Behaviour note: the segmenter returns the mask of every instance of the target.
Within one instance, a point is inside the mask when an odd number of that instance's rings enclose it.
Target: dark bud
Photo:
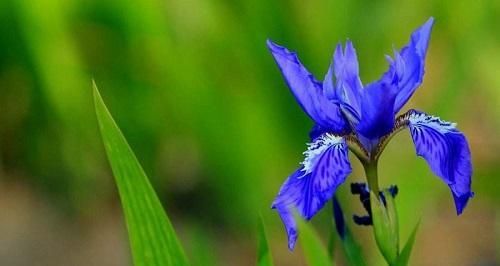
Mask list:
[[[336,197],[334,197],[333,200],[333,210],[335,225],[337,231],[342,240],[343,238],[344,240],[345,230],[345,223],[343,213],[339,203]]]
[[[359,199],[366,211],[367,211],[368,215],[363,216],[353,215],[353,219],[356,224],[365,226],[372,225],[372,212],[370,202],[370,193],[368,187],[366,183],[351,183],[351,193],[354,195],[359,195]],[[388,188],[391,197],[395,198],[398,192],[398,187],[395,185],[393,185]],[[386,199],[384,194],[380,191],[379,196],[385,206],[386,204]]]
[[[388,188],[388,189],[392,197],[395,198],[398,193],[398,187],[395,185],[393,185]]]
[[[366,226],[372,225],[372,219],[371,217],[367,215],[368,216],[363,216],[353,215],[353,219],[355,224]]]
[[[367,183],[351,183],[351,193],[355,195],[357,194],[361,194],[367,192],[369,192],[368,187],[366,184]]]

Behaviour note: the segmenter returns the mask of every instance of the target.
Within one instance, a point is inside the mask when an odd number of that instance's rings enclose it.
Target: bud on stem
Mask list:
[[[375,239],[380,251],[389,265],[394,265],[399,255],[399,232],[397,214],[393,196],[388,189],[379,192],[377,169],[377,161],[371,161],[371,162],[364,164],[365,171],[370,190],[370,202],[371,206],[373,227]]]

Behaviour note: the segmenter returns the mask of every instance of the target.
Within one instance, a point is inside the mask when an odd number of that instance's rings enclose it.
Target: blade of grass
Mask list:
[[[334,196],[333,202],[334,224],[342,245],[342,248],[348,261],[348,265],[353,266],[364,266],[366,265],[360,245],[356,241],[346,222],[345,223],[345,218],[339,202]],[[331,228],[333,234],[333,225]],[[330,251],[333,252],[333,249]]]
[[[412,232],[403,249],[399,255],[396,261],[395,265],[400,266],[404,266],[408,265],[409,260],[412,250],[415,241],[416,235],[417,232],[420,224],[420,220],[416,225]]]
[[[300,219],[299,219],[300,236],[301,246],[303,250],[306,261],[309,266],[319,266],[334,265],[333,261],[331,260],[327,251],[319,236],[316,232],[313,227],[308,224]]]
[[[187,248],[187,255],[191,264],[191,265],[202,266],[218,266],[220,260],[217,255],[217,252],[214,252],[214,246],[216,245],[215,238],[212,231],[211,231],[197,223],[191,223],[187,225],[190,230],[186,232],[187,238],[189,242],[184,246],[190,248]]]
[[[259,236],[259,243],[257,261],[257,265],[260,266],[271,266],[275,265],[273,263],[272,256],[270,252],[267,240],[264,223],[262,216],[261,216],[259,220],[258,232]]]
[[[94,101],[97,117],[102,138],[118,189],[125,217],[134,264],[138,266],[145,265],[188,265],[186,257],[173,228],[157,196],[145,173],[123,135],[113,119],[104,103],[96,85],[93,82]]]
[[[329,235],[329,237],[327,247],[328,254],[331,261],[335,260],[334,259],[335,247],[336,247],[335,243],[337,238],[335,234],[334,230],[330,230]]]

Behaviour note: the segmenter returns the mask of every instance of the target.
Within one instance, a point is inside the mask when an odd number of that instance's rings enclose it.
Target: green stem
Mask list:
[[[377,195],[379,194],[378,175],[377,169],[377,165],[378,161],[376,160],[372,160],[363,164],[368,184],[370,190],[374,192],[376,196]]]

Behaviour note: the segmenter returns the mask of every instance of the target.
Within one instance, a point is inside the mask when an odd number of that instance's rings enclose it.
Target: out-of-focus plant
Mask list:
[[[119,128],[116,124],[103,101],[95,82],[93,85],[95,109],[102,138],[110,165],[112,169],[118,189],[127,226],[131,250],[133,257],[134,265],[151,265],[155,266],[166,265],[178,266],[189,265],[184,250],[177,237],[174,229],[143,169]],[[309,265],[314,266],[325,265],[329,263],[327,252],[316,232],[309,225],[301,223],[304,241],[302,245]],[[267,241],[264,224],[261,218],[258,229],[259,243],[257,258],[257,266],[272,266],[273,262]]]
[[[456,129],[456,124],[444,121],[437,117],[414,110],[410,110],[396,118],[398,113],[423,81],[425,59],[434,20],[432,18],[412,33],[409,43],[399,51],[394,50],[394,58],[387,56],[389,68],[379,80],[363,86],[359,76],[357,56],[352,43],[348,40],[344,50],[340,43],[334,52],[333,60],[323,82],[317,81],[300,62],[296,54],[268,40],[268,46],[288,85],[301,107],[315,123],[310,133],[311,140],[305,153],[305,159],[299,168],[285,181],[272,205],[278,212],[285,226],[288,237],[288,246],[292,251],[298,236],[298,229],[293,213],[295,209],[304,219],[309,220],[332,198],[338,186],[343,183],[351,172],[348,151],[352,151],[363,165],[366,174],[367,184],[353,184],[351,193],[360,195],[360,199],[369,215],[364,216],[354,216],[354,221],[361,225],[373,225],[373,231],[378,248],[389,265],[406,265],[415,236],[415,230],[402,252],[399,249],[399,226],[394,198],[398,192],[396,186],[381,190],[378,183],[378,161],[382,152],[392,137],[405,128],[409,128],[418,155],[425,159],[433,172],[443,180],[450,188],[455,202],[457,214],[461,214],[468,201],[473,195],[471,188],[472,167],[469,146],[464,135]],[[349,244],[350,237],[346,237],[347,230],[342,225],[343,214],[337,214],[337,228],[348,254],[356,251],[355,245]],[[336,202],[337,212],[342,213]]]
[[[158,198],[145,173],[123,135],[107,109],[101,97],[94,83],[94,100],[96,113],[102,138],[118,189],[127,226],[134,265],[172,265],[179,266],[188,265],[186,257],[173,228]]]

